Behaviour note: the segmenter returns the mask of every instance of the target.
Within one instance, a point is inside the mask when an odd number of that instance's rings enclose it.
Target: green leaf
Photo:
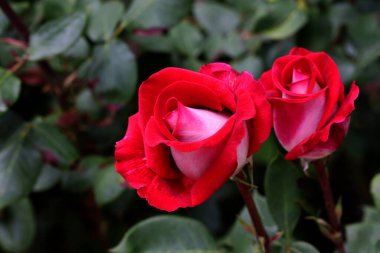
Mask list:
[[[307,21],[307,16],[303,11],[299,10],[293,10],[289,15],[281,24],[274,27],[270,29],[263,31],[262,34],[264,37],[269,38],[275,40],[279,40],[287,38],[295,34],[298,30],[304,26]]]
[[[96,179],[97,173],[101,166],[104,164],[105,160],[103,157],[97,156],[88,156],[81,159],[78,170],[72,171],[64,171],[61,178],[62,180],[62,187],[66,190],[74,192],[79,192],[87,190],[92,186],[93,186]]]
[[[246,230],[245,226],[251,226],[252,222],[248,212],[247,208],[245,207],[240,214],[238,219],[235,223],[232,228],[224,238],[219,243],[230,248],[229,253],[247,253],[256,252],[260,247],[256,240],[255,236]],[[272,236],[279,230],[273,219],[269,211],[266,199],[262,196],[255,192],[254,196],[254,200],[265,229],[270,236]]]
[[[229,56],[232,58],[234,58],[242,54],[247,49],[239,33],[235,31],[231,32],[229,32],[226,36],[223,41],[223,50],[227,56]]]
[[[111,252],[116,253],[177,253],[181,252],[186,253],[194,252],[203,253],[217,253],[215,241],[203,225],[197,221],[176,216],[171,216],[163,215],[148,219],[139,223],[130,229],[125,235],[119,244],[119,245],[112,249]]]
[[[41,172],[33,188],[33,191],[36,192],[44,191],[50,188],[57,183],[60,179],[62,172],[60,171],[48,164],[45,164],[43,167]]]
[[[364,213],[364,217],[362,222],[365,223],[369,223],[367,224],[374,223],[379,223],[380,225],[380,214],[379,210],[374,208],[375,207],[368,207],[368,206],[363,208]]]
[[[219,54],[223,52],[224,48],[224,42],[223,35],[217,34],[212,34],[206,38],[204,44],[204,52],[208,60],[211,61],[215,59]]]
[[[120,21],[124,13],[124,5],[119,1],[109,1],[104,3],[96,10],[91,14],[89,23],[87,31],[89,38],[93,41],[105,41],[111,38],[112,35],[117,23]]]
[[[319,253],[319,251],[312,245],[308,243],[300,241],[299,241],[292,243],[291,253]]]
[[[48,151],[52,152],[58,159],[61,164],[66,166],[72,164],[79,156],[78,152],[74,146],[70,142],[65,135],[63,135],[59,129],[51,123],[45,122],[41,120],[36,120],[33,124],[32,132],[32,136],[37,146]]]
[[[81,37],[70,47],[63,53],[64,56],[72,58],[79,58],[79,59],[87,57],[89,53],[89,45],[87,41],[82,37]]]
[[[201,26],[203,28],[210,34],[225,34],[236,29],[240,22],[240,15],[236,12],[224,5],[214,2],[203,2],[199,1],[194,4],[194,8],[193,10],[195,17]]]
[[[86,18],[84,14],[78,12],[69,16],[50,21],[46,23],[36,31],[36,33],[32,34],[31,39],[30,46],[28,50],[30,60],[39,60],[44,58],[48,58],[61,53],[67,50],[71,46],[75,43],[80,36],[84,27]]]
[[[101,95],[110,102],[125,102],[132,98],[135,92],[137,77],[137,67],[135,57],[125,42],[116,40],[104,45],[95,47],[93,57],[82,66],[80,74],[92,80],[96,81],[96,92]]]
[[[269,136],[269,137],[262,145],[259,150],[253,157],[255,162],[261,163],[265,165],[269,165],[273,160],[273,158],[277,156],[279,152],[277,146],[277,140],[273,133]],[[255,79],[257,79],[259,75],[254,75]],[[255,73],[253,70],[251,73]]]
[[[6,29],[9,23],[9,22],[7,18],[1,9],[0,10],[0,34]]]
[[[23,121],[21,117],[11,111],[8,111],[1,114],[0,115],[0,146],[1,146],[6,142],[8,137],[12,135],[23,125]]]
[[[42,161],[40,153],[35,148],[30,140],[28,126],[25,126],[14,133],[0,148],[0,209],[27,195],[32,189],[41,170]]]
[[[188,56],[194,57],[198,55],[202,49],[200,45],[202,44],[203,37],[200,31],[194,26],[187,21],[184,21],[172,28],[169,34],[173,47],[177,49],[181,53]]]
[[[145,1],[137,0],[133,0],[127,12],[124,17],[124,22],[128,24],[132,23],[134,27],[143,28],[166,28],[172,26],[180,21],[190,10],[192,2],[191,0],[143,0]]]
[[[374,200],[374,202],[378,210],[380,211],[380,173],[379,173],[371,180],[371,184],[370,189],[372,196]]]
[[[275,221],[284,232],[287,239],[287,244],[290,244],[290,238],[300,216],[301,212],[300,206],[297,201],[300,197],[300,191],[297,184],[298,179],[302,176],[302,170],[296,167],[289,161],[285,161],[282,157],[278,157],[268,167],[265,178],[265,188],[269,209]]]
[[[36,226],[34,218],[33,207],[28,199],[23,199],[6,208],[8,209],[1,210],[0,219],[0,246],[4,251],[11,252],[24,252],[31,244],[34,238],[36,230]]]
[[[94,184],[94,190],[96,203],[101,206],[109,203],[113,201],[122,194],[125,189],[122,184],[123,180],[119,174],[115,171],[113,163],[112,165],[98,171],[96,177]]]
[[[3,112],[7,110],[9,105],[13,104],[18,98],[21,88],[21,81],[10,72],[4,69],[0,68],[0,112]]]
[[[173,52],[172,51],[172,44],[173,44],[169,36],[157,35],[147,36],[143,36],[135,35],[131,38],[133,42],[135,42],[140,48],[140,49],[152,52],[167,53]]]
[[[247,71],[253,74],[253,75],[256,79],[262,74],[263,70],[263,63],[260,57],[249,55],[241,59],[235,61],[230,65],[234,66],[232,67],[238,71]],[[264,157],[261,159],[265,159],[264,156],[272,158],[271,154],[273,154],[274,145],[270,145],[272,143],[266,144],[267,142],[263,143],[263,144],[270,153],[266,152],[262,152],[263,155],[260,157]],[[262,148],[261,147],[259,152],[260,152]]]
[[[376,242],[380,240],[380,223],[376,223],[368,224],[366,223],[362,224],[358,223],[359,224],[354,224],[346,226],[346,231],[347,239],[346,248],[351,250],[349,252],[360,252],[373,253],[377,253],[376,248]]]
[[[80,92],[76,98],[75,103],[77,109],[81,112],[93,113],[99,110],[100,107],[96,100],[95,101],[94,95],[91,91],[91,90],[87,88],[80,91]]]

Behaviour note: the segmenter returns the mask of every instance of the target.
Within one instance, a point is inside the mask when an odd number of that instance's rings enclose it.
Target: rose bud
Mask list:
[[[358,97],[359,87],[353,82],[347,97],[344,93],[344,87],[337,67],[333,60],[324,52],[314,53],[302,48],[293,48],[287,56],[280,57],[274,63],[272,69],[264,73],[259,81],[266,90],[268,98],[272,105],[274,130],[280,143],[288,152],[285,158],[289,160],[300,158],[307,160],[319,159],[327,156],[336,150],[342,143],[347,133],[351,114],[354,109],[354,100]]]
[[[204,66],[197,72],[176,68],[167,68],[158,72],[142,83],[139,90],[139,111],[129,118],[128,128],[125,137],[116,144],[115,158],[116,162],[116,170],[123,176],[130,186],[136,189],[140,197],[146,198],[149,204],[163,210],[172,211],[180,207],[190,207],[198,205],[206,200],[227,180],[247,163],[247,159],[253,154],[268,137],[272,124],[270,104],[266,99],[264,90],[253,78],[248,72],[239,73],[232,69],[229,65],[221,63],[213,63]]]

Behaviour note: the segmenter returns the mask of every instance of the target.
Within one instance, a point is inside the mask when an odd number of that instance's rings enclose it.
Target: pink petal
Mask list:
[[[304,139],[308,137],[316,131],[319,123],[324,113],[325,101],[326,100],[325,91],[313,99],[303,103],[288,103],[285,101],[274,101],[274,127],[277,137],[284,148],[289,151],[300,142]]]
[[[203,109],[198,109],[187,107],[178,102],[178,106],[177,109],[168,114],[166,118],[166,122],[173,131],[173,136],[183,142],[193,142],[202,140],[212,136],[222,128],[229,118],[229,114],[222,112],[216,112]],[[196,179],[202,176],[203,174],[215,160],[224,147],[224,143],[219,143],[216,145],[203,147],[195,151],[189,152],[180,151],[172,147],[170,148],[172,156],[177,166],[181,172],[189,178]],[[245,163],[249,145],[247,133],[242,140],[238,148],[237,155],[238,167],[243,165]]]
[[[207,138],[211,136],[217,132],[226,123],[230,116],[229,114],[222,112],[216,112],[208,110],[202,109],[198,109],[187,107],[178,102],[178,106],[176,110],[173,111],[167,115],[166,120],[171,130],[174,137],[183,142],[193,142],[202,140]]]

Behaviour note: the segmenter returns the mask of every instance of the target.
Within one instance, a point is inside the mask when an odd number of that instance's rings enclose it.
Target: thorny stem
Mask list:
[[[0,7],[11,22],[13,26],[17,29],[22,36],[24,40],[28,43],[29,41],[29,31],[27,27],[24,24],[19,17],[13,10],[7,1],[8,0],[0,0]]]
[[[235,177],[239,180],[235,180],[236,184],[243,199],[247,208],[258,237],[264,239],[264,247],[265,253],[271,253],[270,240],[265,230],[256,206],[252,197],[251,192],[250,193],[251,188],[248,184],[244,183],[241,182],[245,180],[245,178],[244,174],[241,170]],[[261,243],[260,240],[259,243]]]
[[[328,177],[326,173],[326,169],[323,160],[318,160],[314,162],[319,181],[323,194],[324,201],[330,225],[331,225],[337,235],[335,240],[333,241],[337,248],[340,253],[345,253],[343,242],[343,236],[341,227],[340,222],[337,217],[335,211],[335,203],[332,194],[330,183]]]

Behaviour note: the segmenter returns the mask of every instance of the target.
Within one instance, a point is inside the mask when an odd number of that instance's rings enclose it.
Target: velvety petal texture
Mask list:
[[[274,130],[280,143],[288,152],[286,159],[291,160],[299,158],[310,160],[320,159],[327,156],[336,150],[342,143],[347,133],[351,114],[354,109],[354,102],[359,93],[358,85],[353,83],[349,92],[345,97],[344,88],[337,66],[334,62],[326,53],[320,52],[315,53],[302,48],[294,48],[288,55],[277,59],[274,63],[272,69],[264,73],[259,81],[266,91],[267,96],[272,105]]]
[[[177,68],[166,68],[153,75],[140,86],[139,93],[139,112],[130,117],[126,136],[116,144],[115,158],[116,162],[116,169],[133,188],[137,189],[139,196],[146,198],[151,205],[163,210],[172,211],[180,207],[190,207],[195,206],[205,201],[235,173],[247,163],[247,158],[253,154],[268,137],[272,126],[271,107],[265,96],[265,91],[253,78],[248,72],[239,73],[232,69],[229,65],[221,63],[212,63],[201,67],[199,72],[190,71]]]

